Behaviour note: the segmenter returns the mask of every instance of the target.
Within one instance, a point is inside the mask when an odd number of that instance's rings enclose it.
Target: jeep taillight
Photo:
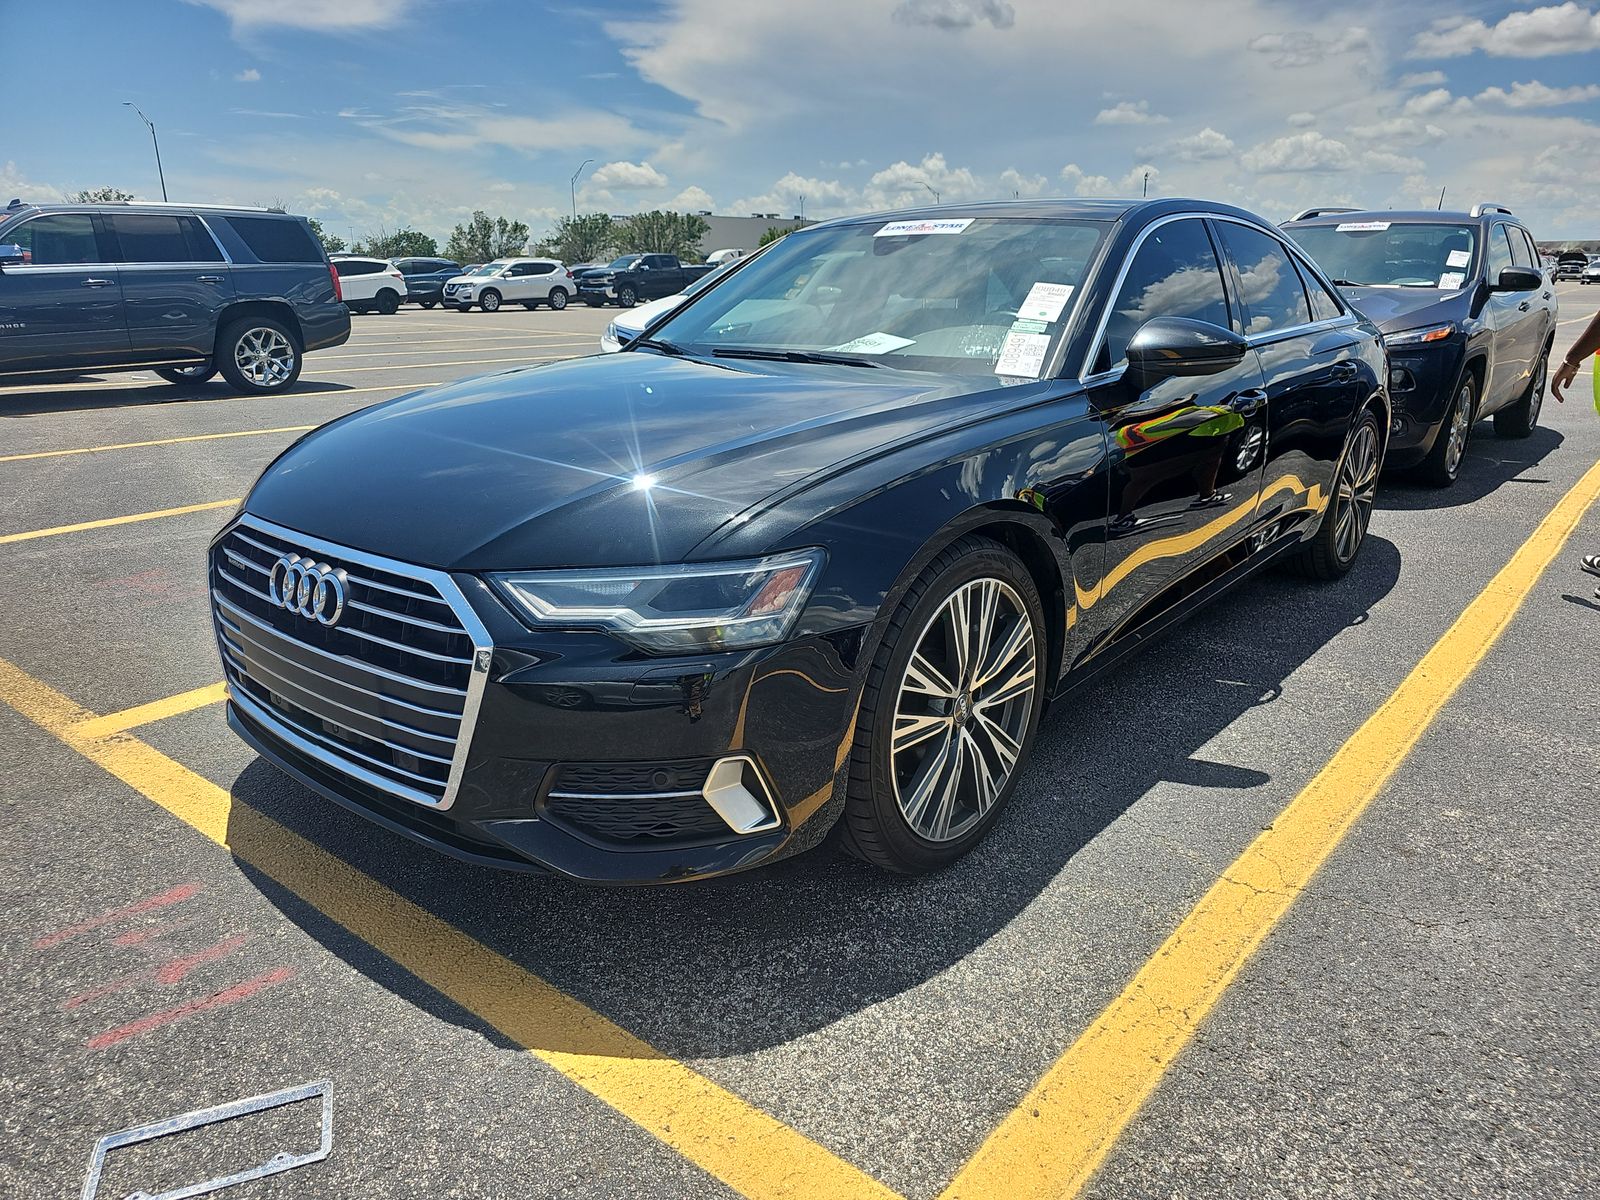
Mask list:
[[[342,289],[339,275],[331,263],[328,268],[333,287],[335,302],[342,302]]]

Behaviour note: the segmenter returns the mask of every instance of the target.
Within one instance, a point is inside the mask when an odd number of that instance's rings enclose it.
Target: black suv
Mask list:
[[[419,304],[423,309],[431,309],[441,302],[443,285],[450,279],[463,273],[462,265],[447,259],[428,257],[424,258],[402,258],[390,259],[391,263],[401,271],[406,283],[406,301]]]
[[[350,316],[340,297],[339,281],[305,218],[262,209],[159,204],[27,205],[15,200],[0,212],[0,376],[46,372],[150,369],[172,382],[203,382],[219,371],[236,390],[260,394],[282,391],[299,379],[305,351],[341,345],[350,337]]]
[[[1475,422],[1492,414],[1499,437],[1527,438],[1536,426],[1545,390],[1549,354],[1556,325],[1557,303],[1531,234],[1504,206],[1480,203],[1467,213],[1378,211],[1323,208],[1304,211],[1282,226],[1383,333],[1390,357],[1389,388],[1394,407],[1387,461],[1391,467],[1417,467],[1422,479],[1442,487],[1455,482]]]

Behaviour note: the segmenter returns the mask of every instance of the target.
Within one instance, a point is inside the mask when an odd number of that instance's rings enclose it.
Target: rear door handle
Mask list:
[[[1244,416],[1254,415],[1268,400],[1268,395],[1264,389],[1251,389],[1235,394],[1226,401],[1226,407]]]
[[[81,281],[81,286],[96,288],[100,288],[110,286],[112,281],[107,279],[93,278],[89,278]]]
[[[196,278],[198,282],[214,284],[219,284],[223,282],[223,277],[212,275],[203,275]]]
[[[1342,382],[1356,379],[1359,374],[1359,368],[1355,362],[1343,361],[1334,365],[1330,372],[1330,376],[1333,380]]]

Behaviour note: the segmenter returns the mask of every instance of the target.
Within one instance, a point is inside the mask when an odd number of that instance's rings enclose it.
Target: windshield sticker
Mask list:
[[[933,234],[958,234],[964,232],[972,223],[972,219],[937,219],[933,220],[907,221],[890,222],[876,231],[873,237],[896,236],[919,236]]]
[[[1057,320],[1074,290],[1073,285],[1035,282],[1018,311],[1018,318],[1047,322],[1053,322]]]
[[[915,344],[915,340],[897,336],[883,332],[874,332],[851,340],[839,345],[828,347],[829,351],[873,354],[885,354]]]
[[[1451,250],[1447,256],[1447,266],[1453,268],[1465,268],[1470,260],[1470,250]]]
[[[1007,335],[993,373],[998,375],[1037,378],[1043,365],[1051,339],[1049,335],[1012,332]]]
[[[1337,224],[1336,232],[1363,232],[1384,231],[1390,228],[1390,222],[1384,221],[1368,221],[1364,222],[1348,222]]]
[[[1462,272],[1446,272],[1440,276],[1438,287],[1445,290],[1455,290],[1461,288],[1465,277]]]
[[[1010,332],[1040,334],[1048,332],[1048,326],[1046,321],[1020,318],[1013,322],[1010,328]]]

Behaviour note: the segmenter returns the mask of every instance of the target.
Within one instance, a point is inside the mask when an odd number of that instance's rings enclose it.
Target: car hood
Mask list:
[[[247,499],[247,511],[288,528],[398,560],[445,569],[488,570],[682,561],[712,532],[777,496],[878,449],[1037,399],[1036,387],[1002,388],[993,377],[954,377],[881,369],[757,362],[711,362],[634,352],[586,358],[469,379],[401,398],[340,419],[302,438],[266,470]]]
[[[639,331],[658,317],[682,304],[687,297],[679,293],[642,304],[630,310],[626,310],[613,319],[612,323],[618,330]]]
[[[1461,317],[1460,291],[1444,292],[1430,288],[1346,287],[1340,290],[1355,307],[1383,332],[1391,333]]]

